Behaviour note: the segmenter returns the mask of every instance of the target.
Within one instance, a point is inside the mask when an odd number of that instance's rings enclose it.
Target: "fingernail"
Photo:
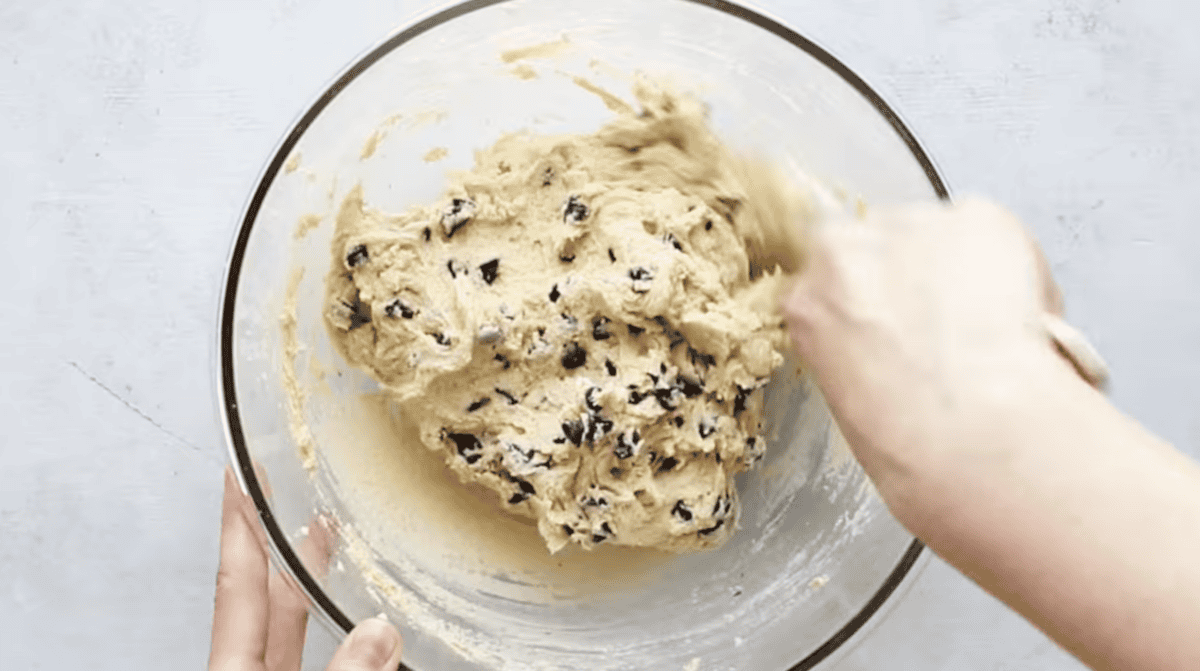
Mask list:
[[[378,618],[370,618],[358,624],[351,633],[348,654],[350,658],[367,668],[384,670],[400,643],[400,634],[393,626]]]

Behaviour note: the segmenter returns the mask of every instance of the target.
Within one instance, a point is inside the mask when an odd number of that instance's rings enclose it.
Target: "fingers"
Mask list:
[[[269,583],[270,615],[268,639],[267,664],[269,671],[298,671],[300,667],[308,617],[308,603],[301,590],[288,573],[277,571],[271,573]],[[325,518],[318,516],[310,523],[307,534],[297,547],[297,552],[308,571],[315,577],[323,577],[327,570],[332,547],[331,533]]]
[[[1051,269],[1043,251],[1034,239],[1030,235],[1029,240],[1035,258],[1038,278],[1042,293],[1043,304],[1045,311],[1053,315],[1061,317],[1064,312],[1064,301],[1061,289],[1053,277]]]
[[[1099,353],[1081,333],[1063,320],[1064,310],[1064,301],[1061,289],[1053,277],[1049,263],[1042,250],[1033,238],[1029,236],[1029,243],[1033,251],[1045,313],[1042,318],[1042,324],[1057,352],[1067,360],[1081,377],[1090,385],[1102,391],[1108,386],[1109,370],[1106,363]]]
[[[221,537],[220,562],[217,577],[212,639],[209,667],[210,671],[263,671],[267,638],[268,606],[268,567],[266,555],[254,533],[253,526],[247,517],[245,500],[231,470],[227,468],[225,474]]]
[[[824,275],[818,265],[825,262],[823,258],[815,257],[810,262],[804,274],[797,278],[783,295],[782,310],[793,349],[803,363],[804,368],[809,368],[812,363],[813,338],[820,333],[819,325],[823,320],[826,304],[814,289],[815,285],[823,280],[816,275]]]
[[[266,655],[266,664],[269,671],[299,671],[304,644],[308,617],[307,602],[288,576],[276,570],[270,574],[268,589],[270,610],[267,639],[269,643]]]
[[[251,500],[243,495],[244,510],[253,532],[261,547],[265,549],[269,547],[266,531],[261,524],[256,523],[257,513]],[[255,477],[263,496],[269,503],[272,499],[272,489],[262,464],[255,460],[253,466]]]
[[[1019,227],[1029,247],[1033,259],[1042,314],[1041,324],[1053,347],[1076,371],[1086,382],[1097,389],[1104,390],[1108,382],[1109,372],[1107,365],[1098,352],[1080,332],[1063,320],[1064,301],[1061,289],[1055,280],[1047,258],[1040,246],[1026,228],[1014,216],[1008,217]]]
[[[326,671],[395,671],[399,665],[402,651],[401,636],[396,628],[380,618],[370,618],[358,624],[343,642],[336,652]]]
[[[1081,333],[1057,316],[1047,313],[1043,318],[1043,325],[1056,349],[1088,384],[1103,392],[1106,388],[1109,378],[1109,370],[1106,363],[1099,353]]]
[[[1025,224],[1010,211],[989,201],[976,197],[968,197],[957,207],[963,212],[971,212],[964,219],[969,221],[974,219],[981,220],[988,215],[1006,225],[1024,240],[1032,257],[1041,309],[1054,315],[1063,315],[1063,297],[1060,288],[1054,278],[1048,261],[1042,249]]]
[[[333,551],[336,531],[335,522],[324,514],[317,514],[308,525],[308,533],[304,539],[299,545],[297,551],[304,565],[315,578],[324,578],[327,573],[330,560]]]

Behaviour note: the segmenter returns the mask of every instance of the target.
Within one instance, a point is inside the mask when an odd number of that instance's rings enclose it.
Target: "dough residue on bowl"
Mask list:
[[[506,508],[535,520],[552,553],[572,542],[588,548],[604,542],[682,551],[720,546],[735,531],[739,499],[732,477],[754,465],[763,454],[761,389],[781,362],[785,338],[777,297],[795,260],[771,246],[772,235],[802,222],[799,200],[765,169],[731,155],[710,131],[702,103],[643,83],[634,89],[641,107],[609,105],[619,116],[593,134],[561,136],[510,134],[477,155],[474,170],[454,175],[443,201],[394,215],[367,208],[361,187],[350,191],[338,212],[325,314],[332,340],[345,359],[370,373],[462,481],[478,483],[496,492]]]

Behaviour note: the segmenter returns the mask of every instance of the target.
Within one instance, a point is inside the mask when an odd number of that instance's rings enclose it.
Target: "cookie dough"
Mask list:
[[[588,549],[603,542],[683,551],[720,546],[735,531],[739,507],[733,478],[763,457],[762,388],[782,361],[784,334],[777,298],[785,273],[753,252],[754,236],[774,207],[757,203],[743,165],[715,140],[700,102],[642,85],[636,90],[642,109],[622,114],[593,134],[565,136],[508,135],[477,155],[474,170],[454,175],[444,201],[395,215],[367,208],[360,188],[348,193],[338,213],[325,315],[333,340],[345,358],[373,376],[419,427],[424,444],[440,452],[459,479],[493,489],[507,509],[533,518],[552,553],[573,542]]]

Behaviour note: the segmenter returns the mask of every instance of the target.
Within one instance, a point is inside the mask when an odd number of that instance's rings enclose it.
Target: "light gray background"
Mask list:
[[[430,8],[428,3],[396,0],[220,0],[190,3],[141,0],[7,0],[0,5],[0,348],[0,534],[0,669],[202,667],[207,657],[224,445],[213,403],[212,348],[218,286],[239,210],[267,154],[295,116],[336,70],[389,31]],[[959,192],[979,191],[1004,201],[1032,225],[1066,291],[1070,318],[1094,340],[1113,366],[1115,402],[1194,457],[1200,453],[1200,125],[1200,10],[1191,2],[1098,0],[763,1],[757,5],[830,48],[899,108]],[[1036,631],[936,559],[928,563],[905,594],[835,666],[839,669],[1073,669],[1079,666]],[[310,627],[308,669],[323,669],[334,642],[322,629]]]

